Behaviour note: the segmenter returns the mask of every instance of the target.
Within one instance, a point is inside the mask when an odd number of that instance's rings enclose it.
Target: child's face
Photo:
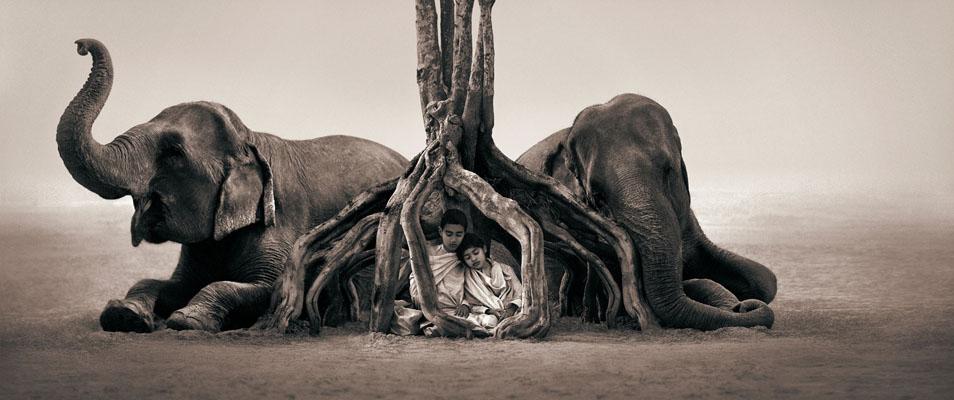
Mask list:
[[[464,226],[455,224],[447,224],[441,228],[441,237],[443,248],[450,253],[456,251],[461,242],[465,232]]]
[[[487,265],[486,258],[485,250],[480,247],[474,247],[466,249],[463,253],[464,263],[470,268],[478,270],[483,269]]]

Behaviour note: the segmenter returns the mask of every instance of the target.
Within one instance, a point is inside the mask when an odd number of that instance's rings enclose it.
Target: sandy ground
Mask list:
[[[629,398],[636,397],[697,398],[950,398],[954,385],[954,198],[931,196],[746,194],[711,191],[693,194],[694,207],[706,232],[715,242],[769,265],[779,276],[780,292],[772,306],[778,315],[775,329],[725,329],[713,332],[673,330],[649,334],[582,324],[568,317],[557,322],[546,340],[514,341],[407,338],[369,334],[359,325],[325,329],[319,338],[302,335],[274,336],[240,330],[217,334],[165,331],[148,334],[104,333],[98,328],[98,313],[109,298],[120,297],[138,279],[169,275],[178,250],[176,245],[130,247],[128,230],[129,206],[101,205],[64,208],[4,208],[0,217],[0,398],[167,398],[176,396],[204,398],[377,398],[479,398]]]

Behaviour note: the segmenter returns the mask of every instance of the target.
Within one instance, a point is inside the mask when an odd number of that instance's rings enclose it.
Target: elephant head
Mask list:
[[[135,210],[131,225],[132,244],[136,246],[143,240],[154,243],[168,242],[193,243],[209,239],[220,240],[235,230],[260,221],[267,225],[275,223],[275,205],[271,166],[254,142],[252,133],[233,112],[224,106],[207,102],[186,103],[167,108],[148,122],[135,126],[105,145],[96,142],[91,135],[92,124],[102,109],[111,89],[113,72],[110,56],[104,44],[92,39],[82,39],[77,41],[79,55],[92,54],[93,66],[86,83],[64,111],[57,127],[57,142],[60,156],[74,180],[103,198],[114,199],[129,195],[133,198]]]
[[[627,230],[637,251],[645,294],[650,306],[663,323],[668,326],[713,329],[726,326],[772,326],[774,319],[773,311],[763,302],[770,302],[775,294],[775,277],[768,269],[756,262],[717,247],[705,237],[691,210],[687,176],[681,153],[681,144],[675,127],[667,111],[653,100],[637,95],[619,95],[606,104],[589,107],[577,116],[562,145],[566,167],[575,178],[571,183],[590,203],[613,218]],[[753,299],[735,310],[716,307],[696,301],[686,295],[682,285],[688,274],[696,274],[719,281],[743,300]]]

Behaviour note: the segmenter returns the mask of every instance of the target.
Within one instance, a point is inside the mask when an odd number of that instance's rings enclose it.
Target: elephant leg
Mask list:
[[[219,331],[234,321],[234,325],[242,325],[247,321],[249,326],[253,321],[255,317],[265,312],[269,304],[270,285],[262,283],[244,283],[229,281],[218,281],[210,284],[201,289],[186,306],[173,312],[166,322],[168,328],[179,330],[203,330],[213,332]]]
[[[179,308],[186,304],[195,292],[186,284],[177,280],[166,280],[146,279],[138,282],[130,288],[123,300],[115,299],[109,300],[100,317],[100,325],[104,331],[137,332],[143,333],[153,331],[156,327],[156,316],[163,317],[169,314],[162,309]]]
[[[690,211],[688,224],[684,238],[684,279],[695,278],[710,279],[725,287],[740,299],[755,299],[769,304],[774,298],[777,291],[777,280],[773,272],[763,265],[757,262],[719,247],[710,241],[703,233],[693,213]]]

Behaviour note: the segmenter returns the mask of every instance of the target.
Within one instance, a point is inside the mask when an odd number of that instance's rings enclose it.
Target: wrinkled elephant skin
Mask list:
[[[62,114],[56,135],[60,157],[76,181],[107,200],[131,195],[135,209],[130,228],[132,245],[170,241],[182,243],[179,261],[169,280],[148,279],[137,282],[122,300],[110,300],[99,318],[104,331],[148,332],[156,328],[160,318],[168,318],[166,326],[176,329],[200,329],[210,331],[250,325],[256,317],[267,310],[272,284],[282,270],[291,245],[306,230],[336,214],[357,193],[401,174],[408,162],[401,155],[377,143],[355,137],[329,136],[310,140],[292,141],[248,129],[232,110],[212,102],[185,103],[165,109],[150,121],[134,127],[104,146],[92,138],[91,129],[110,92],[113,76],[110,55],[103,44],[90,38],[77,41],[80,55],[92,54],[93,68],[84,86]]]
[[[553,134],[524,153],[517,161],[533,170],[552,176],[604,214],[616,220],[629,234],[637,254],[647,301],[663,325],[707,330],[730,326],[772,326],[775,316],[769,305],[776,293],[776,276],[762,264],[717,247],[704,235],[691,209],[688,182],[678,134],[667,111],[654,101],[640,95],[622,94],[604,104],[588,107],[577,116],[572,126]]]

